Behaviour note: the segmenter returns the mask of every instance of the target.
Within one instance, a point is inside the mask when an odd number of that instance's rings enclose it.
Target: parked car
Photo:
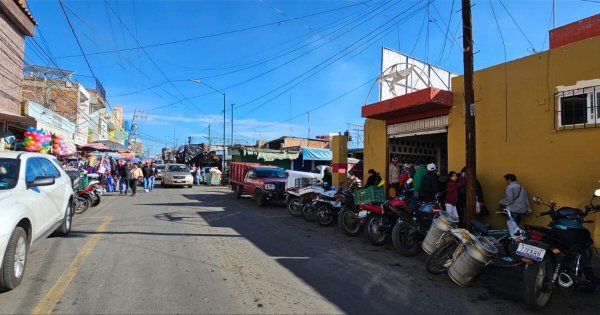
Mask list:
[[[155,179],[160,180],[162,180],[164,171],[165,169],[165,165],[163,164],[159,165],[156,165],[157,174],[156,172],[155,177]]]
[[[0,203],[2,207],[0,214],[0,276],[0,292],[14,289],[21,283],[26,268],[29,250],[41,240],[53,233],[59,236],[63,236],[69,233],[71,229],[73,211],[72,206],[72,200],[73,192],[70,177],[61,167],[55,157],[46,154],[6,151],[0,151]]]
[[[159,165],[164,166],[164,164],[165,164],[163,160],[159,159],[157,159],[153,161],[154,164],[158,166]]]
[[[193,177],[190,170],[187,165],[181,164],[166,164],[163,173],[162,171],[161,187],[174,186],[187,186],[192,189],[193,185]]]
[[[287,175],[283,169],[277,167],[261,165],[257,163],[250,163],[232,162],[230,167],[231,171],[231,176],[230,180],[235,197],[239,198],[243,195],[248,195],[253,196],[258,206],[265,206],[268,201],[285,201],[285,192],[287,179]]]

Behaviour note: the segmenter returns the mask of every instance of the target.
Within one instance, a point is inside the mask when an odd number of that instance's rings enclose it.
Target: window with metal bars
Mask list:
[[[570,90],[560,91],[555,94],[555,128],[557,131],[586,128],[596,128],[600,127],[600,86],[590,86]]]

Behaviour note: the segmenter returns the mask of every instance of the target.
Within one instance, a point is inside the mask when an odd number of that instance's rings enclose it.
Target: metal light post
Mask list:
[[[199,80],[189,80],[192,82],[204,85],[205,86],[222,95],[223,97],[223,147],[222,168],[222,172],[225,172],[226,146],[225,148],[226,132],[226,94],[223,92]]]

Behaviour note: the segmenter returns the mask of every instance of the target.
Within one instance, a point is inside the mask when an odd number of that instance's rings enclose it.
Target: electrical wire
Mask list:
[[[89,53],[89,55],[100,55],[120,52],[134,50],[158,47],[162,46],[182,43],[192,41],[216,37],[233,34],[266,27],[271,26],[279,25],[283,23],[290,22],[290,20],[286,19],[273,22],[252,26],[234,30],[223,32],[193,37],[184,39],[151,44],[143,45],[138,42],[138,46],[126,48],[96,52]],[[294,18],[297,19],[303,19],[333,12],[341,10],[360,5],[362,5],[362,2],[336,8],[309,14]],[[81,55],[60,56],[60,58],[65,58],[80,57]],[[368,0],[363,2],[369,2],[374,0]],[[108,7],[112,8],[108,3]],[[126,25],[123,26],[127,29]]]
[[[537,53],[537,51],[532,43],[524,32],[520,25],[518,23],[508,9],[504,4],[502,0],[498,0],[510,17],[521,33],[527,41],[529,43],[530,47],[534,53]]]

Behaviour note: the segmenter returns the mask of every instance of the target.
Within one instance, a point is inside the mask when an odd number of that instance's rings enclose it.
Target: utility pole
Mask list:
[[[176,148],[176,131],[174,127],[173,129],[173,136],[174,145],[173,147],[175,151]]]
[[[233,123],[234,119],[234,114],[233,109],[234,111],[234,105],[236,105],[232,103],[231,106],[231,141],[230,146],[233,146],[234,144],[234,127]]]
[[[211,126],[209,123],[208,128],[208,140],[209,152],[211,149]]]
[[[147,117],[147,113],[143,112],[144,111],[135,110],[134,113],[132,120],[131,125],[128,136],[127,141],[127,146],[129,147],[134,124],[135,120],[139,117],[140,119],[145,120]],[[133,148],[135,154],[135,147],[134,149]]]
[[[291,137],[293,136],[292,125],[292,113],[291,115],[292,109],[292,97],[290,93],[289,104],[289,132],[290,130],[289,136]]]
[[[473,74],[474,70],[473,63],[473,50],[471,4],[471,0],[462,0],[463,39],[464,84],[465,110],[465,132],[466,154],[466,208],[464,214],[464,222],[465,226],[470,226],[472,218],[475,212],[476,204],[476,130],[475,117],[476,111],[475,107],[473,81]]]

